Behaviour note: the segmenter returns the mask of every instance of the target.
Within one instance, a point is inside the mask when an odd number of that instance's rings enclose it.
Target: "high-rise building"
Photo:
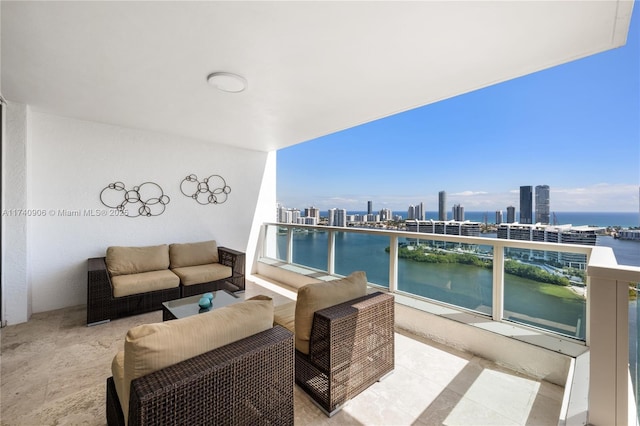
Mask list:
[[[278,222],[283,223],[297,223],[298,219],[300,216],[300,211],[296,209],[287,208],[278,204]]]
[[[278,217],[278,221],[282,223],[294,223],[291,209],[281,208],[283,209],[280,209]]]
[[[407,219],[410,220],[414,219],[417,220],[424,220],[425,216],[424,208],[424,204],[422,202],[418,205],[414,206],[415,205],[410,205],[408,208],[407,215]]]
[[[513,206],[508,206],[507,209],[507,223],[513,223],[516,221],[515,216],[516,218],[515,211],[515,207]]]
[[[586,226],[580,226],[562,225],[558,226],[535,224],[521,224],[500,224],[497,229],[497,238],[502,239],[545,242],[587,245],[593,246],[597,245],[597,234],[602,228]],[[577,253],[511,248],[507,248],[505,252],[506,256],[525,258],[532,260],[536,259],[557,261],[564,266],[582,269],[586,268],[586,255]]]
[[[418,220],[425,220],[425,213],[424,206],[423,202],[421,202],[418,207],[418,210],[416,215]]]
[[[416,216],[415,212],[416,210],[414,205],[409,205],[407,212],[407,220],[412,220],[417,219]]]
[[[452,209],[453,216],[453,220],[456,221],[464,221],[464,207],[459,204],[455,204]]]
[[[438,195],[438,220],[442,221],[446,221],[447,219],[446,202],[446,192],[444,191],[440,191]]]
[[[312,225],[314,226],[318,225],[318,220],[316,217],[308,216],[307,217],[303,217],[298,219],[297,223],[302,224],[308,225]]]
[[[481,230],[481,224],[477,222],[447,221],[436,221],[431,219],[423,221],[413,220],[405,222],[407,232],[433,233],[436,234],[452,235],[473,236],[475,237],[480,236]]]
[[[532,224],[533,208],[533,201],[532,194],[533,190],[532,186],[520,186],[520,219],[519,223],[524,224]]]
[[[393,219],[393,214],[391,210],[389,209],[383,209],[379,211],[380,220],[383,221],[388,221]]]
[[[367,204],[367,214],[369,215],[373,213],[372,206],[372,201],[368,201]]]
[[[548,185],[539,185],[535,187],[535,223],[546,224],[550,224],[550,190]]]
[[[503,212],[500,210],[499,210],[495,212],[495,224],[498,224],[503,223]]]
[[[315,218],[317,224],[318,221],[319,223],[320,217],[320,211],[318,208],[312,207],[307,207],[309,208],[305,208],[305,217],[310,217]]]
[[[328,220],[328,226],[345,227],[347,226],[347,214],[346,209],[341,209],[333,208],[328,211],[329,215]]]

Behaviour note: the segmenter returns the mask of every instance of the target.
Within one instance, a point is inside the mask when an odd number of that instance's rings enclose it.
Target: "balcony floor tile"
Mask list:
[[[523,376],[483,359],[429,340],[402,332],[396,332],[396,371],[347,403],[341,411],[329,418],[320,411],[300,388],[295,387],[295,424],[300,425],[533,425],[556,425],[558,420],[563,392],[562,387]],[[1,346],[0,357],[2,424],[74,424],[105,425],[105,380],[110,374],[110,364],[115,353],[123,348],[126,331],[135,325],[161,321],[161,311],[126,318],[93,327],[86,327],[84,306],[37,314],[27,323],[6,327],[0,331]],[[291,295],[248,282],[245,297],[261,294],[272,295],[275,304],[286,303]]]

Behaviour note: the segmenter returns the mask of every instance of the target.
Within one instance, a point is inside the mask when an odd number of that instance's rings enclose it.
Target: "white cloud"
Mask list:
[[[638,211],[639,207],[639,186],[627,184],[616,184],[600,183],[588,187],[568,188],[559,187],[555,189],[551,187],[551,209],[562,211]]]
[[[459,193],[453,193],[449,195],[456,196],[460,196],[464,197],[480,195],[485,195],[489,193],[485,191],[472,191],[466,190],[468,191],[457,192]]]

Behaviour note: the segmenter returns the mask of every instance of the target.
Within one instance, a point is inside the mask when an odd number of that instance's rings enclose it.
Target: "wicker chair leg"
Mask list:
[[[123,413],[115,387],[113,377],[107,378],[106,395],[107,402],[106,404],[106,408],[107,426],[124,426],[125,424]]]

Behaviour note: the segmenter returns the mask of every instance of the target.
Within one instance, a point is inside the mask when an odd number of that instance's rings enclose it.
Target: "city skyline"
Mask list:
[[[438,210],[438,192],[446,191],[448,212],[457,203],[469,211],[504,211],[511,205],[519,209],[520,186],[545,184],[550,186],[550,210],[557,212],[638,212],[640,208],[640,52],[638,8],[634,8],[626,46],[489,87],[344,130],[277,151],[277,202],[292,207],[315,206],[322,210],[341,208],[354,211],[366,209],[367,201],[374,200],[378,210],[406,211],[408,205],[423,203],[427,211]]]
[[[302,213],[306,213],[306,210],[313,209],[322,212],[334,209],[343,209],[349,212],[361,212],[365,214],[376,214],[383,210],[389,210],[395,213],[407,213],[410,217],[414,208],[422,213],[429,212],[438,214],[437,220],[450,220],[453,214],[453,210],[457,207],[465,208],[465,205],[460,203],[450,203],[445,199],[448,194],[446,191],[439,191],[437,195],[437,202],[427,208],[425,201],[416,201],[404,207],[394,208],[389,208],[388,203],[383,200],[371,199],[364,200],[365,197],[361,197],[363,205],[354,205],[353,208],[348,208],[343,205],[335,205],[331,207],[325,208],[320,207],[316,204],[310,203],[299,205],[288,205],[278,201],[277,205],[282,208],[299,210]],[[516,198],[516,202],[494,209],[467,209],[467,211],[476,213],[481,212],[486,213],[490,212],[495,213],[501,212],[506,217],[511,207],[516,218],[515,221],[519,221],[521,212],[521,203],[522,189],[526,187],[534,188],[532,185],[522,186],[512,191]],[[545,218],[556,212],[582,212],[580,210],[555,210],[549,207],[552,202],[547,198],[543,208],[546,216]],[[629,211],[617,210],[582,210],[584,212],[599,213],[613,213],[617,212],[626,213],[636,213],[640,214],[640,204],[638,209]],[[537,219],[539,213],[535,207],[539,205],[535,202],[531,203],[531,215]],[[448,218],[444,219],[439,216],[441,211],[441,202],[444,194],[444,212]],[[547,195],[552,192],[547,185],[536,185],[535,188],[545,187]],[[544,221],[536,220],[535,223],[542,222],[548,223],[550,221]],[[636,188],[640,196],[640,186]],[[380,205],[383,207],[376,207]]]

